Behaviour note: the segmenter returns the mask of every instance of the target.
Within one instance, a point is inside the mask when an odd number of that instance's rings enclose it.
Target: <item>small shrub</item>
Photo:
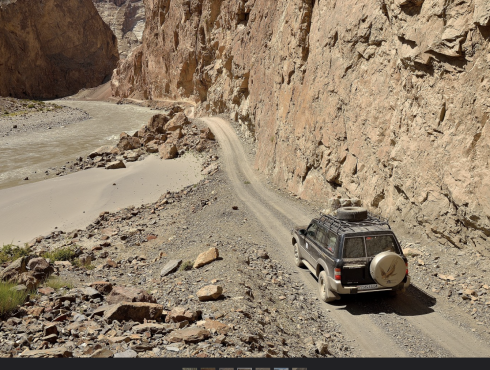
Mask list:
[[[0,264],[1,264],[14,261],[19,258],[22,257],[29,255],[31,251],[27,244],[23,247],[19,247],[12,244],[8,244],[10,245],[4,245],[0,251]]]
[[[251,184],[250,181],[244,181],[244,184]]]
[[[194,262],[192,261],[187,261],[183,263],[182,264],[179,269],[179,271],[187,271],[192,269],[193,267]]]
[[[80,261],[80,259],[76,259],[72,261],[72,264],[77,267],[81,268],[85,268],[87,270],[91,270],[95,269],[95,266],[90,263],[86,264],[82,264]]]
[[[63,288],[65,288],[72,289],[74,286],[72,282],[68,280],[61,278],[57,276],[52,276],[48,278],[48,279],[44,284],[45,286],[50,287],[56,290]]]
[[[35,108],[35,105],[34,104],[30,104],[26,107],[30,109]]]
[[[0,282],[0,317],[6,316],[15,310],[18,306],[23,304],[26,300],[30,292],[24,291],[16,291],[10,290],[17,285],[16,284],[3,282]]]
[[[69,247],[64,247],[66,248],[62,248],[49,252],[46,253],[42,256],[45,258],[49,258],[52,262],[57,261],[68,261],[72,262],[75,257],[75,251],[74,249]]]

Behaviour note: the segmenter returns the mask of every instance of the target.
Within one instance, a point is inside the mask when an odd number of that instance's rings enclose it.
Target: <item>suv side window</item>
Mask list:
[[[326,248],[329,252],[334,254],[335,256],[336,252],[337,236],[337,235],[331,231],[329,231],[326,233],[326,237],[325,244]]]
[[[316,236],[318,227],[317,224],[313,223],[308,227],[307,232],[307,237],[308,237],[313,240],[316,240]]]
[[[319,225],[317,232],[316,238],[315,239],[318,244],[322,247],[326,244],[324,244],[325,240],[325,229],[321,226]]]

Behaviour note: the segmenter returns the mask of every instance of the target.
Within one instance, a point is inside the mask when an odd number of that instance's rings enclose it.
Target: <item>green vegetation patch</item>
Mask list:
[[[47,252],[42,256],[45,258],[49,258],[52,262],[59,261],[73,261],[75,257],[75,249],[71,247],[63,247],[65,248],[60,248],[53,251]]]
[[[71,289],[75,286],[74,285],[71,281],[57,276],[50,276],[46,282],[45,281],[44,286],[52,288],[56,290],[63,288]]]
[[[187,262],[183,262],[179,269],[179,271],[187,271],[192,269],[193,267],[194,262],[192,261],[185,261]]]
[[[19,306],[23,304],[26,300],[30,292],[24,291],[17,291],[12,289],[17,285],[13,283],[0,282],[0,317],[4,317],[12,312]]]
[[[8,244],[10,245],[4,245],[0,251],[0,264],[1,264],[14,261],[19,258],[22,257],[29,255],[31,251],[27,244],[23,247],[16,246],[12,244]]]

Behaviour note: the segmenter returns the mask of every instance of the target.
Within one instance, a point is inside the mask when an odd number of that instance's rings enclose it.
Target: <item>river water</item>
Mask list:
[[[3,189],[45,179],[44,172],[51,167],[58,167],[80,156],[85,156],[100,146],[117,143],[120,133],[124,131],[135,131],[141,128],[157,111],[148,108],[131,105],[118,105],[104,102],[92,101],[68,101],[62,100],[55,103],[81,109],[89,113],[92,118],[88,120],[53,129],[24,133],[13,136],[0,137],[0,189]],[[29,177],[29,181],[24,181],[24,177]]]

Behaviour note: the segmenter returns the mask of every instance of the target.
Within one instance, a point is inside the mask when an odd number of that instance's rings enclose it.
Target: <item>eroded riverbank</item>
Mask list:
[[[153,109],[131,105],[118,105],[104,102],[90,101],[72,101],[62,100],[55,103],[68,107],[85,111],[91,118],[85,121],[73,123],[64,127],[55,127],[38,131],[30,131],[17,134],[13,136],[0,137],[0,189],[9,188],[31,182],[40,181],[57,175],[46,170],[64,165],[68,161],[73,161],[76,157],[85,155],[99,146],[113,144],[119,139],[119,133],[123,131],[135,131],[144,125],[157,112]]]

